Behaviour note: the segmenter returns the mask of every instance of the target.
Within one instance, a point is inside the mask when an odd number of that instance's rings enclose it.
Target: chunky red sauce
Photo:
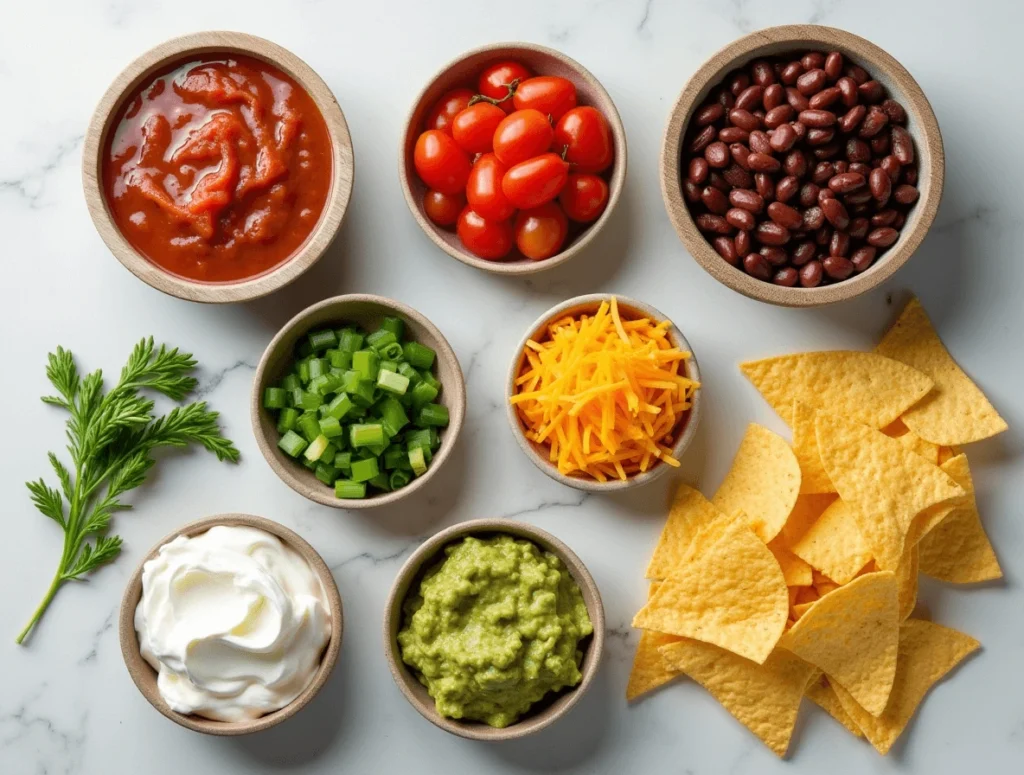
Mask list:
[[[251,57],[231,55],[194,60],[173,66],[139,88],[121,111],[104,155],[103,186],[114,220],[131,245],[155,264],[174,274],[197,280],[215,282],[235,281],[261,274],[290,258],[306,241],[322,214],[332,179],[332,146],[326,123],[312,98],[294,80],[269,64]]]

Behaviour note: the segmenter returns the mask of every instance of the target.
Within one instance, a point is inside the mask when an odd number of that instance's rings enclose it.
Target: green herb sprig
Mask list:
[[[132,508],[120,497],[142,484],[155,461],[151,453],[159,447],[185,447],[192,443],[199,443],[222,461],[238,462],[239,450],[219,432],[218,413],[208,410],[205,401],[176,407],[162,417],[153,417],[154,403],[139,392],[145,390],[154,391],[181,402],[198,384],[191,374],[197,364],[191,355],[162,345],[155,350],[152,336],[137,343],[114,388],[104,394],[102,370],[96,370],[81,379],[71,352],[60,347],[48,356],[47,376],[58,394],[41,398],[44,402],[65,409],[70,415],[67,421],[67,449],[74,468],[74,476],[53,452],[48,455],[60,487],[51,487],[42,479],[27,483],[34,505],[45,515],[57,523],[64,531],[64,546],[57,572],[41,603],[15,642],[21,644],[51,603],[64,582],[76,580],[116,558],[121,551],[121,537],[107,534],[113,513]]]

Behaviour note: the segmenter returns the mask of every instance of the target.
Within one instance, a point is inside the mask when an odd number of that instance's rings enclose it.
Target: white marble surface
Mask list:
[[[1020,339],[1024,326],[1020,166],[1019,33],[1024,26],[1022,6],[1011,2],[671,2],[664,0],[561,2],[522,0],[508,13],[481,2],[204,2],[200,4],[37,0],[5,4],[0,33],[0,232],[3,236],[0,323],[4,440],[0,446],[3,535],[0,549],[0,773],[68,773],[477,772],[850,773],[872,772],[1003,773],[1024,771],[1024,620],[1021,616],[1024,543],[1020,504],[1024,415]],[[685,459],[684,474],[710,492],[720,482],[748,420],[782,426],[737,371],[737,360],[806,348],[868,347],[886,326],[909,289],[920,295],[953,353],[985,389],[1015,430],[970,450],[984,515],[1006,572],[1006,582],[968,590],[924,582],[922,596],[937,620],[978,636],[986,648],[931,695],[890,757],[883,759],[816,709],[805,705],[788,763],[781,763],[695,684],[680,684],[631,709],[622,698],[636,634],[627,625],[646,593],[641,572],[664,517],[671,477],[630,496],[587,497],[549,481],[516,449],[501,408],[502,382],[514,344],[533,317],[563,298],[600,289],[639,297],[669,314],[683,328],[702,361],[707,404],[698,440]],[[947,146],[947,185],[937,224],[915,258],[884,287],[850,304],[812,311],[780,310],[743,299],[714,282],[685,253],[665,217],[656,176],[662,126],[677,92],[703,58],[742,33],[773,24],[812,21],[844,27],[876,42],[906,64],[932,100]],[[273,39],[306,59],[336,92],[353,132],[357,173],[351,209],[330,256],[293,286],[259,303],[205,308],[164,296],[137,281],[112,258],[92,227],[82,197],[79,168],[82,136],[93,105],[114,75],[134,56],[173,34],[216,28],[240,29]],[[500,279],[463,266],[435,249],[418,230],[399,192],[395,155],[404,115],[427,75],[464,48],[502,39],[526,39],[561,48],[596,73],[616,101],[628,132],[630,156],[626,191],[604,238],[569,265],[529,279]],[[607,659],[592,692],[564,721],[532,739],[501,745],[473,744],[447,735],[423,721],[392,686],[378,635],[385,594],[401,561],[422,538],[455,521],[496,514],[532,521],[568,541],[588,564],[603,592],[610,628]],[[208,739],[172,725],[147,705],[123,669],[114,617],[124,581],[151,543],[186,520],[227,510],[262,514],[295,528],[317,547],[334,570],[346,607],[346,639],[338,669],[320,697],[291,722],[251,739]],[[341,512],[305,502],[272,475],[253,442],[247,411],[253,366],[278,326],[305,306],[328,295],[362,290],[393,296],[423,311],[445,332],[460,357],[468,382],[469,412],[458,452],[416,506],[369,512]],[[60,343],[74,350],[83,366],[116,373],[135,340],[149,333],[194,352],[203,365],[201,393],[218,409],[245,459],[234,469],[203,454],[169,455],[115,526],[127,545],[118,563],[63,591],[26,648],[12,639],[41,596],[61,550],[56,526],[33,511],[22,483],[47,472],[45,453],[62,443],[63,416],[43,403],[45,353]]]

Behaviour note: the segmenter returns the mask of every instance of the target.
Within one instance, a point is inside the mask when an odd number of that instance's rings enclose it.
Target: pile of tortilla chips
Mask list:
[[[684,674],[702,686],[779,756],[786,754],[801,702],[805,696],[884,755],[891,748],[930,688],[980,645],[968,635],[910,615],[916,604],[918,572],[955,584],[1001,578],[1000,568],[979,516],[966,457],[958,447],[1005,431],[1006,423],[949,355],[917,300],[913,298],[874,352],[821,352],[790,355],[744,364],[741,369],[793,431],[792,445],[763,426],[750,425],[722,486],[710,501],[686,484],[680,487],[645,576],[651,581],[648,601],[632,621],[642,632],[627,690],[629,701]]]

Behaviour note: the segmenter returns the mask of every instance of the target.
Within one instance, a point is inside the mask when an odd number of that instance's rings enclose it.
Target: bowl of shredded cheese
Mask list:
[[[575,297],[551,308],[532,325],[517,348],[509,370],[506,391],[507,414],[514,435],[523,451],[546,475],[570,487],[595,493],[641,486],[679,465],[680,457],[694,437],[700,413],[700,376],[698,364],[682,332],[657,309],[632,299],[603,293]]]

